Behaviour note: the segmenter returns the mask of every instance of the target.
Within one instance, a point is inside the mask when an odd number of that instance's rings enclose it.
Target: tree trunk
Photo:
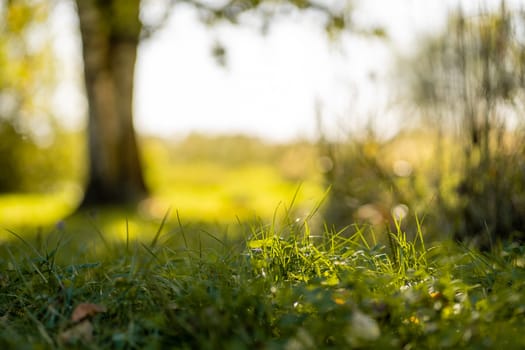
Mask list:
[[[144,181],[132,117],[132,105],[134,68],[141,27],[139,19],[139,0],[76,0],[82,40],[85,82],[89,111],[88,134],[89,165],[87,187],[81,207],[105,204],[124,204],[138,201],[148,193]]]

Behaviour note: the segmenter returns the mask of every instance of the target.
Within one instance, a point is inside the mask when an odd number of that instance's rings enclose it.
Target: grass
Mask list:
[[[150,181],[157,184],[153,199],[154,205],[151,211],[155,216],[161,216],[167,208],[174,205],[184,218],[195,220],[206,218],[221,222],[232,221],[237,217],[244,219],[254,218],[255,214],[266,219],[270,219],[277,205],[292,196],[299,185],[301,189],[301,201],[306,207],[322,195],[323,191],[318,181],[307,179],[296,181],[290,181],[284,178],[273,164],[246,164],[241,166],[231,167],[227,165],[209,161],[207,162],[192,162],[188,164],[178,164],[165,171],[162,180]]]
[[[391,234],[390,247],[367,241],[359,227],[341,232],[315,232],[306,220],[275,219],[271,224],[239,224],[238,229],[246,237],[233,240],[219,228],[185,225],[174,213],[161,220],[148,236],[132,237],[124,226],[125,240],[109,240],[105,233],[94,225],[88,225],[90,234],[75,234],[75,228],[59,228],[50,233],[27,238],[12,230],[11,239],[0,246],[0,347],[4,349],[17,348],[96,348],[257,349],[317,349],[321,348],[420,349],[424,348],[463,349],[523,348],[525,344],[525,290],[524,247],[508,245],[492,254],[483,254],[452,243],[442,243],[425,248],[422,231],[411,242],[401,229]],[[92,303],[101,308],[81,320],[72,321],[80,303]]]
[[[64,217],[71,213],[79,199],[79,191],[69,190],[55,194],[24,193],[8,194],[2,194],[0,197],[0,221],[4,227],[13,227],[22,226],[29,222],[34,225],[52,225]]]
[[[79,193],[73,189],[59,197],[50,194],[1,196],[0,206],[0,349],[108,348],[123,349],[164,348],[187,349],[332,349],[349,348],[374,349],[525,349],[525,248],[517,245],[495,246],[490,255],[447,241],[427,242],[437,226],[415,220],[415,226],[397,222],[388,237],[375,237],[373,227],[352,225],[341,231],[321,227],[309,211],[323,194],[315,149],[306,144],[268,146],[244,139],[242,148],[228,138],[210,141],[196,137],[168,148],[152,139],[145,145],[146,176],[154,192],[152,198],[142,203],[137,212],[113,207],[64,218],[73,209]],[[390,151],[411,162],[409,151],[397,153],[393,144]],[[294,206],[283,208],[278,205],[293,196]],[[387,165],[398,159],[384,156]]]
[[[311,206],[323,195],[322,179],[316,164],[317,151],[314,144],[302,142],[279,145],[267,144],[255,139],[238,136],[228,136],[216,138],[194,135],[175,142],[145,137],[142,142],[144,174],[152,195],[139,207],[139,214],[119,211],[120,217],[116,220],[120,233],[126,217],[142,226],[150,219],[160,219],[169,208],[180,213],[184,220],[226,224],[239,220],[251,220],[256,216],[269,221],[278,205],[292,197],[297,188],[301,188],[296,208],[297,213],[307,213]],[[40,193],[0,193],[0,226],[19,229],[25,226],[47,226],[55,224],[74,212],[82,196],[84,159],[82,154],[72,154],[70,160],[60,158],[51,153],[42,152],[39,156],[49,155],[49,170],[72,162],[75,166],[68,166],[70,173],[67,177],[56,175],[57,183],[53,186],[42,184],[38,176],[26,179],[44,188]],[[72,144],[68,149],[81,148],[82,138],[72,135]],[[37,169],[37,174],[43,170]]]

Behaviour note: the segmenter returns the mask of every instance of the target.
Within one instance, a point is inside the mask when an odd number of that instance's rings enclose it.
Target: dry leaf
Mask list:
[[[77,306],[74,310],[71,317],[71,321],[76,322],[78,322],[92,316],[96,315],[97,313],[101,313],[106,312],[106,307],[101,305],[90,303],[82,303],[78,305]]]
[[[70,344],[79,341],[87,342],[91,342],[93,337],[93,326],[89,320],[85,320],[59,334],[59,342],[65,344]]]
[[[75,307],[71,316],[71,320],[73,325],[59,334],[59,342],[63,344],[71,344],[78,341],[91,342],[93,338],[93,326],[90,320],[91,317],[99,313],[106,312],[106,307],[101,305],[90,303],[81,303]]]

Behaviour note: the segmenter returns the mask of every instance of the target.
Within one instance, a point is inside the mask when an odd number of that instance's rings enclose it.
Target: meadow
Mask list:
[[[153,139],[144,144],[147,177],[154,194],[136,210],[129,208],[100,208],[71,215],[79,195],[74,186],[64,187],[63,192],[1,196],[0,201],[1,242],[0,249],[0,347],[4,349],[104,348],[247,349],[384,349],[519,349],[525,347],[525,265],[523,245],[511,244],[494,246],[490,252],[482,252],[442,237],[435,240],[435,229],[411,211],[410,216],[395,221],[386,233],[368,222],[349,222],[342,230],[318,220],[328,196],[319,165],[318,147],[301,141],[291,145],[268,145],[242,137],[209,139],[197,136],[167,146]],[[399,176],[399,186],[408,179]]]

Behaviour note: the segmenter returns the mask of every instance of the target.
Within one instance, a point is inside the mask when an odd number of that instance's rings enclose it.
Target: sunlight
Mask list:
[[[74,211],[76,205],[79,199],[81,192],[73,189],[65,191],[61,193],[49,194],[2,194],[0,197],[0,216],[1,228],[15,228],[28,225],[35,226],[51,226],[56,224],[65,217]]]

